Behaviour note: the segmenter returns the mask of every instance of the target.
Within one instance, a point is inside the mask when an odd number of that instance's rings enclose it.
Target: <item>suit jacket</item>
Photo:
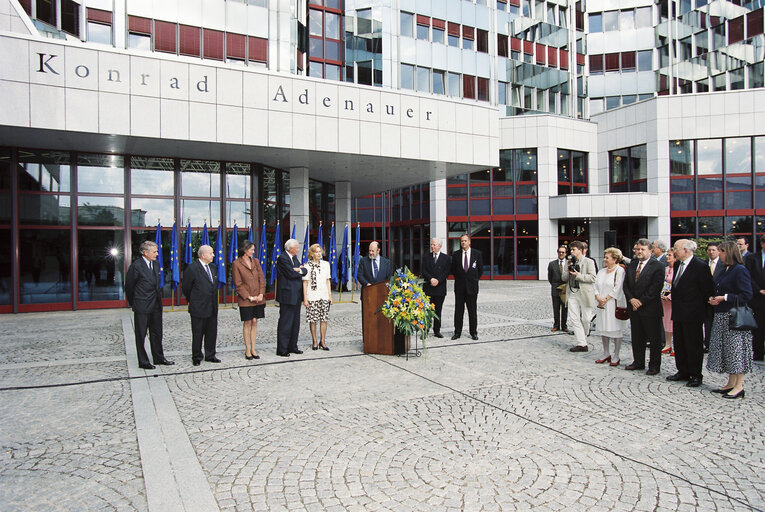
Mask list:
[[[596,279],[596,273],[593,259],[582,257],[579,261],[580,271],[575,279],[579,286],[578,291],[572,291],[568,269],[568,265],[564,265],[564,270],[562,278],[566,284],[566,305],[573,295],[577,296],[582,304],[588,308],[595,308],[597,304],[595,297],[593,285]]]
[[[381,282],[388,282],[392,276],[392,268],[390,260],[380,255],[380,260],[377,278],[373,278],[372,261],[369,256],[365,256],[360,259],[359,268],[357,279],[362,286],[366,286],[368,284],[375,284]]]
[[[156,309],[161,309],[161,296],[159,264],[157,261],[152,262],[152,267],[150,270],[142,257],[138,257],[130,266],[126,275],[125,284],[125,290],[127,301],[131,305],[134,312],[141,313],[149,313]]]
[[[713,282],[717,282],[720,277],[726,270],[726,266],[718,257],[718,259],[713,276]],[[706,260],[707,267],[709,268],[709,260]]]
[[[548,281],[551,286],[551,296],[554,297],[559,296],[559,292],[558,287],[566,282],[562,279],[562,274],[559,263],[558,264],[559,260],[557,258],[548,263]],[[564,259],[563,262],[563,269],[565,270],[566,266],[568,265],[568,261]]]
[[[439,253],[437,261],[434,262],[432,253],[430,252],[424,256],[423,255],[421,276],[425,281],[423,285],[424,292],[429,296],[445,296],[447,293],[446,281],[447,281],[451,265],[449,255],[443,252]],[[439,281],[436,287],[431,286],[430,281],[433,277]]]
[[[651,317],[663,317],[663,310],[660,295],[663,288],[665,276],[665,268],[658,259],[650,258],[646,261],[636,282],[636,276],[639,260],[635,257],[627,267],[623,289],[628,303],[627,308],[630,316]],[[629,301],[633,298],[637,299],[643,304],[638,310],[634,311]]]
[[[202,264],[198,259],[189,265],[184,271],[182,283],[182,291],[189,304],[189,313],[192,317],[205,318],[217,316],[218,308],[217,278],[216,267],[211,264],[207,266],[209,267],[212,278],[212,282]]]
[[[668,261],[667,263],[666,253],[663,253],[660,257],[656,258],[653,256],[650,258],[655,259],[665,267],[665,268],[669,266]]]
[[[745,260],[745,265],[750,274],[751,280],[751,286],[753,294],[750,304],[753,308],[761,309],[765,309],[765,296],[758,292],[761,290],[765,290],[765,271],[762,264],[762,252],[754,253],[750,252],[748,257]]]
[[[307,275],[307,269],[302,268],[300,273],[294,271],[293,268],[301,266],[299,260],[295,255],[295,262],[287,252],[282,252],[277,260],[277,276],[276,299],[280,304],[293,305],[297,305],[303,303],[302,276]]]
[[[265,277],[260,264],[258,260],[252,259],[250,263],[252,268],[248,268],[244,260],[245,256],[241,256],[232,263],[232,278],[236,288],[238,306],[243,307],[248,307],[256,305],[262,305],[266,303],[265,298],[266,287],[265,282]],[[252,296],[254,297],[263,294],[263,300],[259,302],[250,302],[248,297]]]
[[[451,259],[452,273],[454,276],[454,294],[477,295],[479,291],[479,281],[483,271],[482,254],[480,251],[471,247],[470,250],[470,258],[468,271],[466,273],[463,267],[463,251],[460,249],[452,253]]]
[[[752,289],[751,287],[752,279],[749,272],[744,265],[736,264],[726,268],[719,279],[715,281],[715,296],[726,295],[728,299],[713,307],[715,312],[728,312],[735,304],[736,297],[741,305],[748,303],[752,297]]]
[[[692,257],[679,280],[677,276],[681,263],[679,259],[674,262],[674,281],[672,285],[672,320],[682,322],[703,322],[706,316],[706,308],[709,298],[714,294],[714,282],[708,266],[700,259]]]

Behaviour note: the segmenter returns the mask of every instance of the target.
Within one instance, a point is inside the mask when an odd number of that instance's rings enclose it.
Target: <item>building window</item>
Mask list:
[[[401,64],[401,89],[415,90],[414,75],[414,67],[416,66],[405,64]]]
[[[448,80],[448,90],[447,92],[448,96],[456,97],[460,97],[460,74],[456,73],[451,73],[451,72],[447,74]]]
[[[560,149],[558,151],[558,195],[587,193],[587,153]]]
[[[476,35],[476,49],[478,52],[487,53],[489,52],[488,32],[477,28]]]
[[[425,67],[417,66],[417,82],[416,86],[418,92],[430,92],[430,69]]]
[[[629,148],[621,149],[609,152],[609,158],[610,192],[645,192],[647,189],[647,165],[646,144]]]
[[[589,15],[589,33],[598,33],[603,31],[602,22],[602,13],[593,13]]]
[[[435,94],[439,94],[444,95],[445,93],[445,71],[433,70],[433,88],[432,92]]]
[[[156,51],[177,54],[177,24],[156,20],[154,22],[154,50]]]
[[[414,37],[414,14],[401,11],[400,16],[400,26],[401,36],[410,37]]]
[[[608,11],[603,13],[603,32],[618,31],[618,17],[619,11]]]

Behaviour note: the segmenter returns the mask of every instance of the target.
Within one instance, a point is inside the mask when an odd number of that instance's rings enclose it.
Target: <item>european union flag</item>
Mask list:
[[[302,256],[302,261],[301,259],[302,264],[306,264],[307,263],[309,258],[308,254],[309,246],[309,226],[307,223],[305,232],[303,253]]]
[[[184,251],[184,261],[186,264],[190,264],[193,262],[192,247],[192,243],[191,226],[189,221],[187,225],[186,237]]]
[[[253,228],[252,223],[249,227],[249,230],[247,240],[254,243],[253,232]]]
[[[341,252],[341,276],[340,278],[343,285],[348,281],[349,277],[350,249],[348,237],[349,235],[349,228],[346,224],[344,231],[343,244]]]
[[[281,239],[280,226],[279,222],[277,222],[271,259],[271,274],[269,284],[270,286],[275,281],[276,277],[277,260],[281,253]]]
[[[223,235],[221,226],[219,223],[217,230],[215,253],[217,272],[218,287],[219,289],[226,284],[226,279],[225,260],[223,246]]]
[[[261,230],[260,235],[260,242],[258,250],[258,257],[264,277],[265,278],[267,267],[266,260],[267,256],[266,241],[266,225],[264,220]]]
[[[172,282],[172,289],[176,290],[180,281],[179,262],[178,239],[178,233],[176,223],[173,223],[170,253],[170,258]]]
[[[209,236],[207,226],[205,221],[203,228],[202,237],[202,245],[210,245],[209,238]]]
[[[360,259],[360,225],[357,221],[356,235],[353,262],[353,278],[357,279],[358,270]]]
[[[228,258],[228,262],[231,263],[237,258],[238,254],[238,237],[237,226],[235,222],[233,229],[232,237],[231,241],[229,245]]]
[[[318,232],[317,244],[323,248],[323,227],[321,222],[320,221]]]
[[[157,261],[159,265],[160,271],[160,286],[162,289],[165,285],[165,277],[163,263],[162,238],[161,240],[161,225],[159,221],[158,222],[155,237],[155,242],[158,248],[158,254]]]
[[[293,222],[293,226],[291,235],[291,239],[296,239],[296,222]]]
[[[334,285],[337,281],[337,257],[336,253],[335,230],[334,222],[331,227],[330,240],[329,257],[329,261],[331,269],[331,281]]]

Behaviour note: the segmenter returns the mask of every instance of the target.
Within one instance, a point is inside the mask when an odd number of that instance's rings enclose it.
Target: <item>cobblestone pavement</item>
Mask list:
[[[227,510],[567,510],[765,510],[765,366],[758,362],[746,380],[746,399],[726,401],[709,392],[725,382],[725,377],[705,372],[703,387],[692,389],[664,380],[675,369],[672,358],[665,356],[659,377],[595,364],[600,340],[590,336],[591,352],[572,354],[573,336],[551,333],[549,286],[536,282],[484,282],[479,299],[479,340],[450,341],[454,299],[448,296],[444,309],[446,339],[428,338],[422,358],[362,355],[359,304],[333,304],[328,337],[329,352],[311,351],[308,325],[301,325],[301,356],[275,357],[276,307],[269,307],[258,327],[260,361],[244,360],[238,310],[222,309],[219,316],[219,365],[191,366],[189,314],[181,311],[164,313],[165,352],[177,365],[144,372],[127,356],[123,320],[131,318],[126,309],[0,316],[0,446],[0,509],[4,511],[57,510]],[[622,345],[622,361],[631,362],[629,342]]]

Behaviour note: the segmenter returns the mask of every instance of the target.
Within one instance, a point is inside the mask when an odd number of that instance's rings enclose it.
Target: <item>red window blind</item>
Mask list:
[[[509,2],[511,5],[518,6],[519,8],[520,4],[520,0],[509,0]]]
[[[560,53],[560,68],[563,69],[567,69],[569,68],[568,59],[568,51],[561,48]]]
[[[144,18],[133,16],[129,16],[129,31],[139,33],[151,35],[152,31],[152,24],[151,19]]]
[[[172,23],[155,20],[154,25],[154,47],[156,51],[171,53],[176,53],[177,49],[176,24]]]
[[[511,37],[511,49],[514,51],[519,51],[519,53],[522,49],[522,40],[517,38]]]
[[[246,57],[246,36],[238,34],[226,33],[226,54],[228,58],[242,59],[243,61]]]
[[[477,79],[478,95],[477,99],[481,101],[489,101],[489,80],[485,78],[478,77]]]
[[[747,38],[750,38],[756,35],[763,34],[763,8],[755,11],[751,12],[746,15],[747,23]]]
[[[201,54],[201,29],[198,27],[183,25],[179,25],[179,53],[182,55],[194,56],[199,57]]]
[[[534,43],[530,41],[525,41],[524,39],[523,44],[523,51],[524,53],[529,55],[533,55],[533,49]]]
[[[476,99],[476,90],[475,77],[471,75],[463,75],[463,98],[472,99]]]
[[[31,16],[31,0],[20,0],[20,3],[23,8],[27,14]]]
[[[744,40],[744,15],[729,21],[729,25],[728,42],[730,44]]]
[[[204,29],[203,33],[204,43],[204,57],[207,59],[223,60],[223,49],[224,33],[220,31],[208,29]]]
[[[619,71],[619,53],[609,53],[605,55],[605,71]]]
[[[254,37],[248,37],[249,51],[249,60],[252,61],[262,62],[267,63],[267,39]]]
[[[621,63],[622,61],[621,68],[624,69],[636,69],[636,52],[631,51],[629,52],[623,52],[621,55]]]
[[[434,18],[432,20],[432,26],[435,28],[445,30],[446,26],[446,21]]]
[[[417,18],[417,24],[421,25],[430,26],[430,18],[426,16],[420,15],[418,13]]]
[[[499,56],[505,57],[509,57],[508,42],[508,36],[500,34],[497,34],[497,51]]]
[[[449,22],[448,23],[448,34],[451,35],[459,37],[460,35],[460,28],[461,28],[460,24]]]
[[[547,46],[547,54],[548,66],[555,67],[557,66],[558,57],[557,48]]]
[[[472,27],[464,26],[463,24],[462,29],[462,35],[464,39],[473,40],[474,38],[474,28]]]
[[[540,44],[536,44],[536,62],[539,64],[545,64],[546,62],[546,54],[545,45]]]
[[[112,25],[112,12],[98,9],[88,8],[87,11],[87,20]]]
[[[576,61],[577,59],[577,64],[582,65],[584,65],[585,61],[585,55],[583,54],[579,54],[578,52],[577,56]]]
[[[595,55],[590,55],[589,57],[590,73],[599,73],[603,72],[603,55],[599,54]]]

